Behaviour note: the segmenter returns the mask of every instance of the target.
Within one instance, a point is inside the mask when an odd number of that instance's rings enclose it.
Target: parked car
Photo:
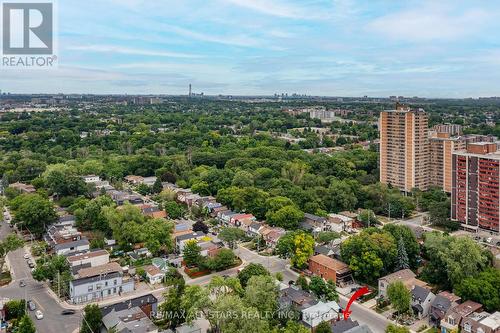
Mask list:
[[[35,311],[36,309],[36,305],[34,301],[30,300],[28,300],[27,304],[30,311]]]
[[[23,280],[22,279],[19,283],[19,287],[25,287],[26,285],[25,281]]]
[[[63,310],[61,313],[61,315],[72,315],[76,313],[76,311],[72,309],[65,309],[67,310]]]
[[[35,315],[35,317],[38,319],[36,320],[40,320],[43,319],[43,315],[42,311],[38,310],[36,310]]]
[[[28,265],[30,268],[34,268],[35,266],[35,265],[30,259],[28,262]]]
[[[30,258],[28,253],[27,252],[24,256],[24,259],[28,260]]]

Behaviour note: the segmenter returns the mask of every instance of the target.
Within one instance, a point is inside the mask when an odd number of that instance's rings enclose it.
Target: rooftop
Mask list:
[[[330,258],[323,254],[319,254],[315,256],[314,256],[309,259],[311,261],[327,267],[336,271],[337,272],[347,271],[349,270],[349,266],[343,262],[336,259]]]
[[[122,272],[122,268],[121,267],[118,263],[114,262],[111,262],[104,265],[101,265],[93,267],[81,269],[78,273],[79,278],[83,278],[95,276],[103,275],[115,272],[121,273]]]

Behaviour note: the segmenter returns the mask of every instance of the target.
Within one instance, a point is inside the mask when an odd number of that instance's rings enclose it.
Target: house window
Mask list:
[[[115,278],[114,283],[115,287],[117,284],[117,280]]]
[[[88,292],[92,292],[93,290],[93,285],[89,285],[88,288]]]
[[[450,317],[448,317],[448,324],[453,325],[455,325],[455,321],[454,318]]]
[[[106,280],[105,285],[106,286],[108,286],[108,282]]]
[[[469,332],[471,332],[471,325],[469,323],[465,323],[464,327],[464,331]]]
[[[101,282],[100,284],[99,282],[96,286],[96,290],[100,290],[102,286]]]

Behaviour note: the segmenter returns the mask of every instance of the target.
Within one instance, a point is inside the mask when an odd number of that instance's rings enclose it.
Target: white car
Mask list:
[[[29,255],[27,252],[24,256],[24,259],[27,259],[25,260],[29,259]]]
[[[43,313],[39,310],[38,309],[35,313],[35,318],[36,316],[37,320],[39,320],[43,319]]]

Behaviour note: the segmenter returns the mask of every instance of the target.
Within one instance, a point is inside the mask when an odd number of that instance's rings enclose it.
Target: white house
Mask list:
[[[84,175],[86,176],[82,176],[82,177],[86,184],[87,183],[96,183],[101,181],[100,177],[95,175]]]
[[[149,265],[144,267],[144,269],[146,273],[146,277],[150,284],[157,284],[161,283],[164,277],[164,273],[160,269],[153,265]]]
[[[411,295],[412,299],[411,304],[412,308],[419,318],[422,318],[428,316],[431,305],[436,296],[428,289],[422,287],[417,285],[415,285],[411,291]]]
[[[73,255],[69,256],[66,258],[70,266],[71,267],[84,265],[88,264],[92,267],[103,265],[109,263],[109,254],[106,250],[98,249],[99,250],[94,250],[86,253]]]
[[[301,311],[302,315],[302,322],[309,328],[313,329],[317,326],[323,321],[330,322],[338,319],[339,315],[340,309],[339,305],[333,301],[325,303],[320,300],[318,303],[310,307],[306,308]]]

